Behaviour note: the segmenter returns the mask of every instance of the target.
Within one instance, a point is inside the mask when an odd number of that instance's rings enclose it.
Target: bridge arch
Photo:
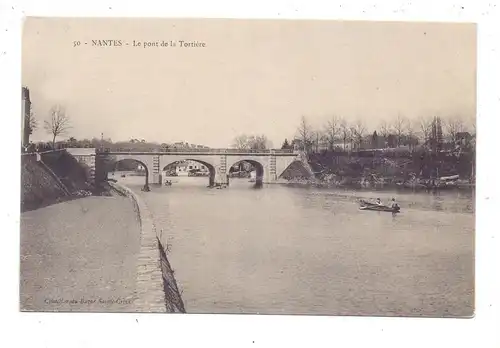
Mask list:
[[[255,177],[251,177],[251,179],[250,180],[255,182],[255,187],[260,187],[263,185],[265,170],[264,165],[259,161],[254,159],[248,158],[239,158],[227,163],[227,168],[228,174],[230,174],[231,168],[242,163],[248,163],[252,165],[255,170]]]
[[[110,171],[114,172],[116,169],[119,163],[128,162],[132,162],[136,163],[140,165],[144,168],[145,174],[145,183],[143,189],[143,191],[148,191],[150,190],[149,185],[149,180],[150,170],[145,162],[139,159],[131,157],[122,157],[112,158],[108,159],[109,163],[106,173]]]
[[[198,163],[205,166],[208,169],[209,173],[208,177],[209,179],[209,187],[214,187],[215,183],[216,170],[214,165],[206,161],[204,161],[198,158],[193,158],[187,157],[189,158],[181,159],[177,159],[173,161],[171,160],[164,163],[162,163],[163,168],[161,168],[161,172],[165,172],[167,168],[175,164],[182,162],[189,161]]]

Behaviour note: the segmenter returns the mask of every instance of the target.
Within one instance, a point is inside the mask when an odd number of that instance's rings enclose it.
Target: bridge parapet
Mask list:
[[[96,153],[100,154],[127,153],[137,153],[160,154],[176,154],[178,153],[187,154],[191,153],[196,154],[238,154],[236,155],[245,154],[252,154],[256,155],[263,154],[297,154],[298,152],[293,150],[285,149],[215,149],[181,148],[171,148],[139,150],[130,148],[121,148],[115,149],[107,148],[105,149],[96,149]]]

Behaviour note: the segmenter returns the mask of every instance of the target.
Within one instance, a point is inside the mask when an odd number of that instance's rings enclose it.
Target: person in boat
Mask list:
[[[380,198],[377,198],[375,203],[380,206],[382,206],[383,205]]]
[[[399,207],[396,201],[395,202],[395,198],[392,198],[391,203],[391,208],[397,208]]]

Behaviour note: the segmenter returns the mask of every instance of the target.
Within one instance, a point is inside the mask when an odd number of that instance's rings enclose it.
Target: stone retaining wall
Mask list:
[[[137,271],[136,298],[136,311],[141,312],[159,312],[182,313],[186,312],[171,268],[167,258],[165,248],[161,243],[151,214],[143,200],[135,194],[132,190],[113,182],[108,182],[112,187],[122,194],[131,198],[134,204],[139,217],[141,232],[141,244],[138,258]]]

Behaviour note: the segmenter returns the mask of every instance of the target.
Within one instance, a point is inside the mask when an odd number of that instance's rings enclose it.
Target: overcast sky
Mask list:
[[[68,135],[78,138],[105,137],[115,141],[136,138],[162,142],[186,141],[213,147],[228,147],[237,134],[266,134],[277,148],[285,138],[291,139],[303,114],[318,128],[333,114],[353,122],[360,118],[371,131],[385,118],[388,122],[399,114],[414,119],[423,116],[441,116],[458,115],[468,120],[474,118],[476,105],[476,26],[469,24],[451,24],[266,20],[64,19],[30,19],[25,22],[23,38],[23,85],[29,86],[34,111],[41,124],[52,105],[61,104],[66,108],[73,127]],[[204,42],[206,47],[191,48],[169,47],[132,47],[132,40],[144,42],[179,40]],[[92,40],[122,39],[122,47],[92,47]],[[33,141],[50,139],[41,126],[33,136]],[[80,41],[80,47],[74,47],[74,41]]]

